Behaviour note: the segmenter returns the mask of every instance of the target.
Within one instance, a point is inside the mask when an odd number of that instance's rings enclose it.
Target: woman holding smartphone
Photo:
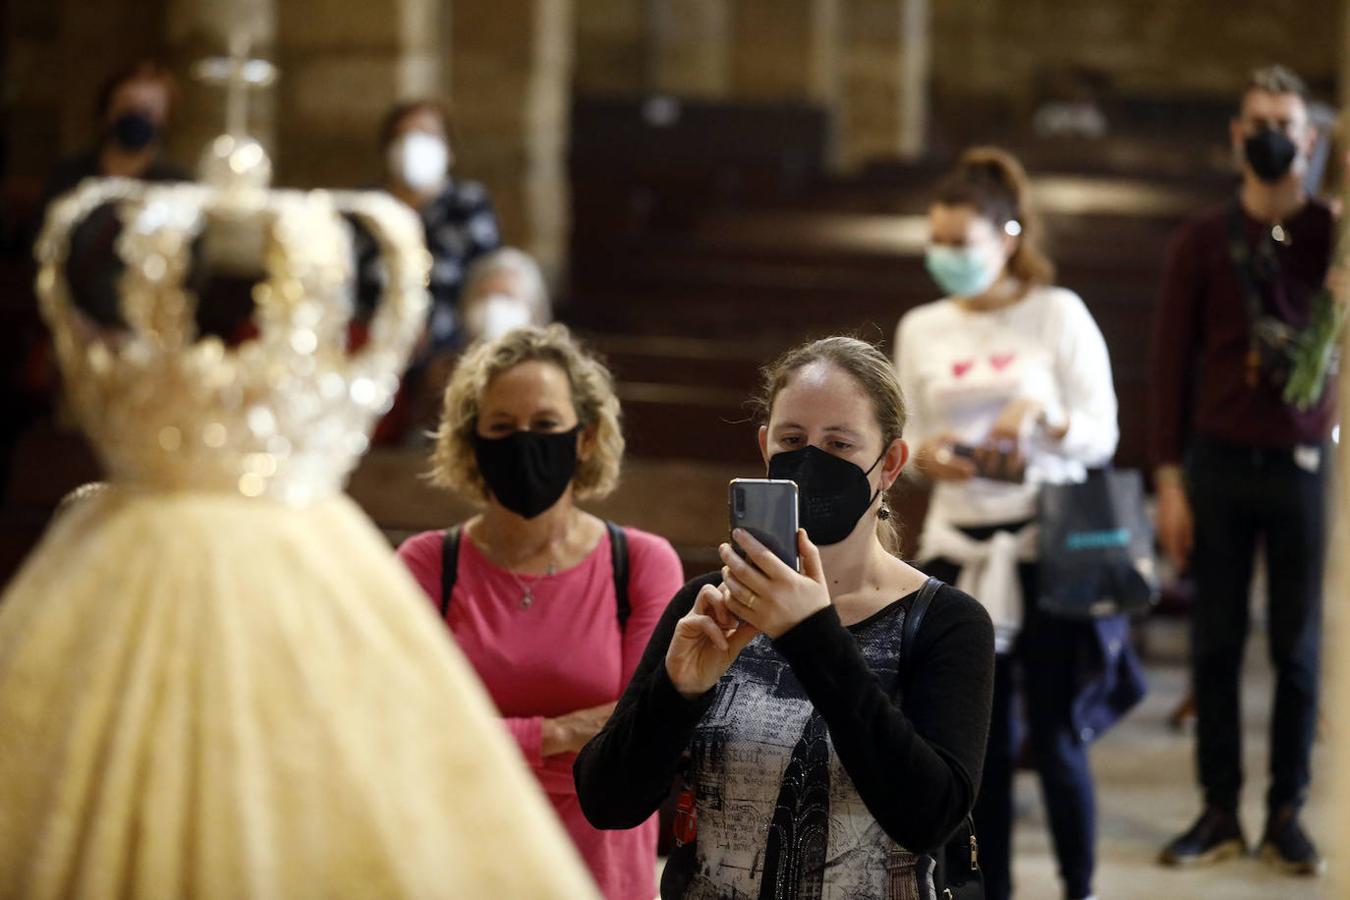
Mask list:
[[[937,590],[905,660],[900,655],[903,625],[926,577],[893,555],[893,535],[882,498],[908,462],[903,399],[890,363],[874,346],[837,336],[797,347],[765,370],[758,441],[770,478],[792,480],[799,486],[801,572],[790,567],[741,529],[732,534],[745,559],[727,542],[719,547],[723,568],[686,584],[668,605],[612,718],[576,759],[578,798],[588,819],[599,828],[626,828],[647,818],[662,803],[685,756],[684,846],[671,856],[662,880],[661,897],[936,896],[933,855],[968,813],[978,790],[992,686],[993,636],[988,616],[976,601],[944,585]]]
[[[1031,753],[1041,780],[1067,899],[1080,900],[1093,894],[1095,799],[1085,746],[1143,694],[1124,619],[1078,622],[1056,619],[1037,611],[1036,512],[1039,484],[1082,481],[1088,468],[1109,463],[1118,444],[1117,407],[1106,344],[1084,302],[1072,291],[1051,285],[1055,268],[1038,248],[1039,231],[1023,169],[1013,157],[992,147],[969,150],[937,190],[929,213],[931,237],[926,266],[947,297],[907,313],[897,328],[895,365],[911,405],[910,434],[918,446],[915,468],[935,484],[919,547],[926,571],[972,592],[988,609],[995,625],[998,651],[990,741],[975,818],[989,899],[1006,900],[1011,894],[1010,860],[1013,774],[1020,745],[1014,709],[1015,665],[1021,665]]]
[[[433,481],[482,502],[483,511],[460,525],[410,536],[397,551],[430,598],[504,717],[505,722],[607,900],[650,900],[655,891],[657,821],[647,817],[632,821],[625,832],[599,832],[584,820],[570,773],[576,751],[601,727],[629,679],[669,598],[683,581],[679,560],[667,540],[632,528],[619,528],[577,508],[575,500],[604,497],[617,483],[624,445],[610,373],[559,325],[523,328],[471,348],[460,361],[445,390],[443,415],[433,455]]]

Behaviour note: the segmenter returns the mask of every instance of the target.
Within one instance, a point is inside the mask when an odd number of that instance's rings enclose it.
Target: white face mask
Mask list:
[[[387,163],[394,178],[415,191],[424,192],[434,190],[442,184],[447,172],[449,160],[449,149],[444,139],[418,130],[399,136],[389,145]]]
[[[477,338],[494,339],[508,332],[531,324],[531,312],[528,304],[516,297],[504,294],[493,294],[473,303],[466,312],[466,326],[470,334]]]

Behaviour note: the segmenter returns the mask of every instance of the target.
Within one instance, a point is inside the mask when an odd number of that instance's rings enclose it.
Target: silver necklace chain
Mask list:
[[[540,580],[535,584],[530,584],[522,580],[516,573],[503,564],[500,568],[514,581],[521,593],[519,604],[521,609],[530,609],[536,601],[535,588],[540,586],[543,582],[558,573],[556,561],[550,560],[547,565],[545,573],[541,576],[535,576]]]
[[[519,604],[522,609],[529,609],[535,602],[535,598],[532,585],[521,580],[513,570],[502,569],[511,577],[521,591],[522,595]],[[556,574],[556,565],[550,562],[541,580],[549,578]]]

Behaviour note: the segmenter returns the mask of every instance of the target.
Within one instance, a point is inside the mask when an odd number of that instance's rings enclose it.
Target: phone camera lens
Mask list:
[[[734,498],[735,510],[739,513],[745,511],[745,492],[743,488],[738,488],[733,491]]]

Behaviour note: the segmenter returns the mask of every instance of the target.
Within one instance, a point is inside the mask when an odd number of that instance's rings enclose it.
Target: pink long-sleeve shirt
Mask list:
[[[550,576],[517,575],[491,564],[467,534],[462,535],[456,580],[447,615],[449,629],[499,709],[509,729],[608,900],[649,900],[657,894],[654,882],[656,818],[630,831],[598,831],[586,822],[577,802],[572,770],[575,753],[542,756],[542,720],[617,700],[628,682],[665,607],[684,582],[679,558],[665,539],[633,528],[624,528],[628,543],[630,618],[620,632],[609,538],[606,533],[593,551],[577,565]],[[429,531],[409,537],[397,553],[432,600],[440,605],[443,531]],[[530,587],[535,601],[524,609],[522,584]]]

